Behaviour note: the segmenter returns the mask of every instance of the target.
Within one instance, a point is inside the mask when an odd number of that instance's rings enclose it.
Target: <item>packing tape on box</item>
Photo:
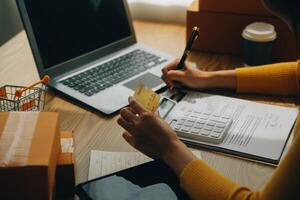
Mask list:
[[[73,153],[74,151],[74,145],[73,138],[62,138],[61,141],[61,149],[62,153]]]
[[[0,137],[0,167],[6,167],[11,165],[26,166],[28,158],[33,136],[35,131],[35,129],[38,119],[39,113],[24,113],[20,114],[15,112],[11,112],[8,117],[2,134]],[[30,115],[30,117],[27,116]]]

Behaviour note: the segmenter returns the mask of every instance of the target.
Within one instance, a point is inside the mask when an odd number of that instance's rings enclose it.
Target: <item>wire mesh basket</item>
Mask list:
[[[41,80],[33,84],[28,87],[10,85],[6,85],[2,87],[0,87],[0,111],[2,112],[15,111],[42,111],[44,107],[45,103],[46,93],[46,85],[50,79],[49,76],[43,76],[45,77]]]

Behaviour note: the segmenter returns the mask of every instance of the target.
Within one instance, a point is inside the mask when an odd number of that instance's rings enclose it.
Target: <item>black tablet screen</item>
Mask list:
[[[177,200],[175,199],[184,200],[188,200],[189,198],[184,191],[180,188],[179,181],[175,174],[168,167],[163,164],[156,161],[153,161],[142,165],[118,172],[114,174],[102,177],[79,185],[76,192],[80,197],[81,199],[106,200],[141,200],[139,199],[146,200]]]

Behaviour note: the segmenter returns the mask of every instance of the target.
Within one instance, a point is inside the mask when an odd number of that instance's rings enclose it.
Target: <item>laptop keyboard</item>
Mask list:
[[[108,62],[88,70],[64,80],[61,83],[87,96],[91,96],[101,91],[140,73],[166,61],[160,57],[144,51],[142,50],[135,50],[131,52]]]

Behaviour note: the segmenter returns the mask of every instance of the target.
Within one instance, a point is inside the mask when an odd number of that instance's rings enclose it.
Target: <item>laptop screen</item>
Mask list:
[[[88,53],[125,38],[131,36],[131,31],[123,1],[124,0],[42,0],[25,0],[24,2],[36,41],[43,64],[45,69],[67,61]]]

